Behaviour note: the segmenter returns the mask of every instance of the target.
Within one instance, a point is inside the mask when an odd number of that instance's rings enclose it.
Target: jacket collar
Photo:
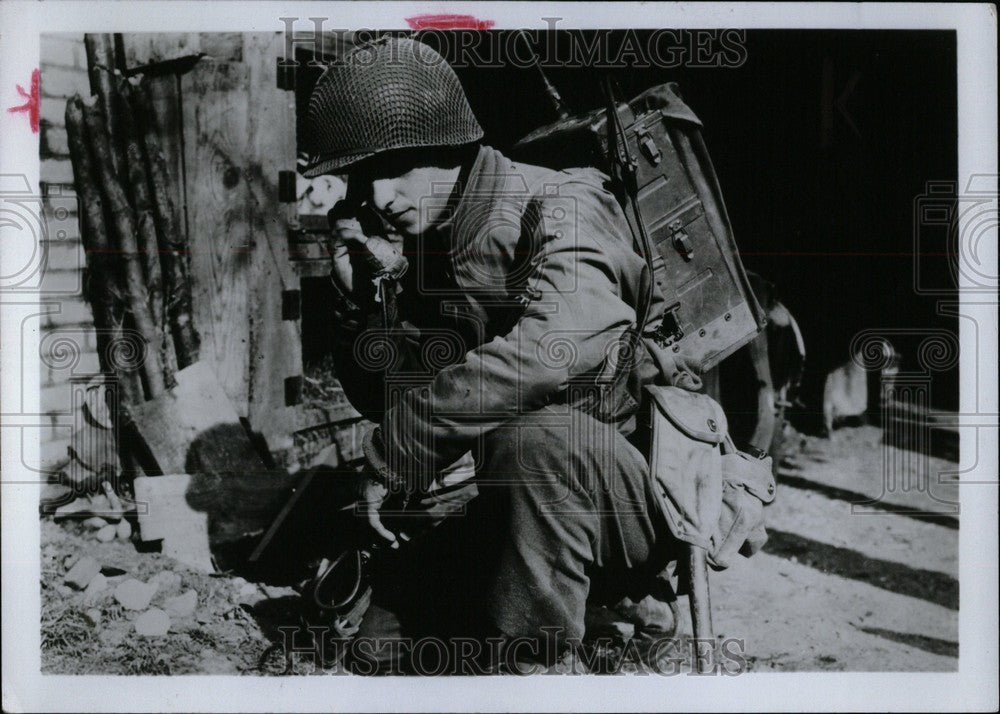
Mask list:
[[[488,184],[494,183],[498,165],[507,160],[500,152],[486,145],[481,145],[470,167],[464,168],[460,175],[454,192],[449,200],[450,208],[446,218],[433,229],[442,237],[446,238],[451,246],[455,249],[456,225],[462,226],[462,217],[467,215],[473,208],[476,196],[481,197],[495,187]]]
[[[522,202],[528,197],[526,182],[516,174],[515,165],[500,152],[484,144],[479,150],[464,181],[460,180],[452,199],[453,205],[448,218],[434,229],[443,243],[449,246],[449,256],[458,286],[468,293],[502,293],[505,286],[507,270],[505,264],[511,257],[518,237],[505,235],[513,228],[508,220],[500,220],[491,216],[510,200]]]

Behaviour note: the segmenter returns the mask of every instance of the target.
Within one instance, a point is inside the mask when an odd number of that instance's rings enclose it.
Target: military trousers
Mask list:
[[[646,460],[635,439],[626,438],[617,429],[572,408],[550,408],[518,417],[484,435],[475,448],[477,497],[427,533],[380,559],[374,579],[373,603],[358,635],[367,638],[404,638],[413,643],[423,637],[475,637],[493,633],[509,638],[532,638],[571,643],[583,638],[586,603],[612,604],[625,595],[639,600],[676,552]],[[427,501],[448,497],[437,493]]]

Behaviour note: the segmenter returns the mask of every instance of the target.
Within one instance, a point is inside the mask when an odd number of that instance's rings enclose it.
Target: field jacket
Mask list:
[[[596,169],[553,170],[514,162],[484,145],[450,203],[450,216],[431,234],[406,247],[411,266],[397,298],[399,319],[387,329],[373,329],[363,321],[341,319],[338,325],[335,370],[349,400],[367,417],[381,424],[388,463],[411,484],[424,484],[471,448],[478,436],[524,413],[572,406],[616,427],[626,435],[634,429],[644,386],[653,382],[697,389],[698,378],[679,356],[658,346],[650,336],[662,319],[664,298],[656,289],[639,349],[629,352],[627,336],[635,327],[637,303],[650,278],[617,198],[607,187],[608,177]]]

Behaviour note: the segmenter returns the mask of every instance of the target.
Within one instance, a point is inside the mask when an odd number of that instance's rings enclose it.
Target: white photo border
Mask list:
[[[736,677],[555,677],[505,678],[221,677],[204,675],[163,677],[44,676],[40,675],[38,484],[18,483],[14,475],[21,463],[37,463],[38,444],[2,441],[3,709],[9,711],[377,711],[744,710],[997,710],[997,586],[997,434],[981,432],[977,456],[966,452],[975,445],[962,440],[962,463],[979,463],[968,479],[984,482],[961,488],[959,665],[956,673],[757,673]],[[23,174],[37,187],[39,174],[39,135],[29,132],[23,115],[5,111],[23,101],[16,91],[39,65],[40,32],[185,32],[282,31],[281,17],[327,16],[340,28],[406,28],[406,17],[435,13],[466,14],[495,21],[495,28],[546,28],[542,17],[559,15],[561,28],[896,29],[953,29],[957,33],[959,164],[960,187],[973,175],[997,175],[997,18],[992,4],[874,3],[746,3],[316,2],[95,2],[6,0],[0,8],[0,174]],[[996,371],[989,384],[970,383],[974,363],[997,366],[997,302],[963,294],[961,310],[979,325],[978,341],[967,320],[961,320],[961,413],[979,413],[998,414]],[[20,373],[22,351],[37,353],[38,323],[25,344],[20,343],[21,322],[32,314],[31,294],[0,295],[2,414],[24,390],[23,413],[38,413],[38,370]],[[17,264],[27,246],[0,242],[0,264]],[[982,257],[996,266],[996,243]],[[16,416],[2,427],[17,427]]]

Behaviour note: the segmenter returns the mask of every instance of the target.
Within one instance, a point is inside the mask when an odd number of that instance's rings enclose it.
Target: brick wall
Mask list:
[[[85,262],[76,207],[72,167],[68,152],[64,113],[67,98],[78,92],[86,98],[90,93],[82,34],[41,35],[40,177],[47,220],[42,240],[46,269],[41,288],[43,298],[52,305],[42,321],[40,341],[41,363],[41,407],[50,425],[42,430],[41,468],[49,471],[65,461],[72,432],[72,399],[71,380],[99,373],[92,313],[82,294],[83,269]]]

